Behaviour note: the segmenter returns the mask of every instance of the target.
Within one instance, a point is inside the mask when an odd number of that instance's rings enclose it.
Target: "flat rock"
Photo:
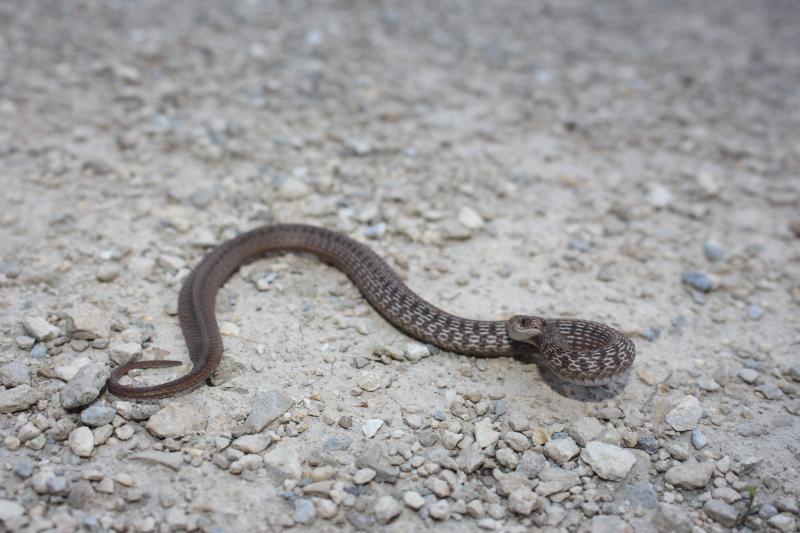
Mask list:
[[[140,344],[136,342],[114,342],[109,345],[108,351],[110,359],[117,365],[123,365],[131,361],[142,354],[142,348]]]
[[[544,453],[560,465],[565,463],[577,456],[580,450],[575,441],[570,437],[565,437],[548,441],[544,447]]]
[[[72,380],[83,367],[93,362],[89,357],[80,357],[64,355],[59,355],[51,359],[54,365],[53,374],[60,379],[66,382]]]
[[[623,480],[636,462],[636,458],[633,453],[614,445],[598,441],[590,441],[581,452],[581,459],[588,464],[597,475],[603,479],[614,481],[619,481]]]
[[[254,434],[252,435],[245,435],[238,438],[231,444],[234,448],[244,452],[253,454],[255,453],[259,453],[267,448],[271,442],[271,436],[264,434]]]
[[[82,367],[78,372],[67,384],[61,392],[61,404],[63,408],[69,410],[81,407],[88,404],[97,398],[107,381],[110,374],[110,371],[107,366],[101,363],[91,363]]]
[[[45,342],[54,339],[60,332],[59,328],[51,324],[46,320],[42,318],[33,316],[26,316],[22,322],[23,329],[25,333],[39,341]]]
[[[27,409],[41,398],[39,393],[26,384],[25,384],[1,391],[0,392],[0,413],[9,413]]]
[[[475,423],[474,428],[474,433],[475,441],[480,448],[486,448],[496,443],[500,437],[500,433],[492,428],[492,422],[490,419],[486,418]]]
[[[89,406],[81,412],[81,422],[87,426],[96,427],[111,423],[116,415],[116,409],[110,406],[97,403]]]
[[[182,467],[183,463],[183,457],[181,452],[167,452],[163,451],[147,450],[148,451],[139,452],[131,455],[130,458],[134,460],[138,460],[154,464],[157,464],[168,467],[176,471]]]
[[[30,385],[30,373],[26,365],[18,361],[14,361],[1,366],[0,367],[0,385],[9,388],[15,387],[19,385]]]
[[[255,400],[252,408],[245,422],[247,426],[254,434],[262,431],[270,424],[279,418],[292,407],[293,401],[281,391],[275,390],[268,390],[258,395]]]
[[[10,528],[11,524],[15,524],[25,516],[25,508],[18,503],[12,500],[0,499],[0,524],[4,524]]]
[[[613,515],[597,515],[583,525],[579,531],[583,533],[635,533],[634,528],[620,517]]]
[[[589,442],[597,439],[602,434],[605,429],[605,424],[596,418],[592,417],[584,417],[576,421],[568,431],[569,434],[579,446],[584,446]]]
[[[702,415],[702,410],[698,399],[692,395],[685,395],[679,402],[666,416],[667,423],[676,431],[690,431],[696,427]]]
[[[206,428],[207,420],[206,416],[200,409],[179,403],[172,403],[157,412],[150,418],[145,427],[151,434],[159,438],[176,437],[180,437],[191,433],[200,432]]]
[[[67,321],[67,332],[73,339],[84,339],[88,340],[100,338],[108,338],[110,334],[111,321],[108,312],[88,303],[81,303],[66,311]]]
[[[362,431],[365,436],[370,439],[374,437],[380,428],[384,425],[384,421],[381,419],[367,419],[362,426]]]
[[[388,495],[384,495],[379,498],[378,499],[374,506],[374,513],[379,522],[383,524],[387,524],[396,518],[403,511],[403,505],[392,497]]]
[[[704,512],[713,520],[724,526],[729,528],[734,526],[739,512],[734,507],[723,501],[715,499],[709,499],[705,504],[703,508]]]
[[[709,482],[714,470],[714,462],[701,462],[687,461],[687,462],[671,467],[665,474],[666,481],[671,484],[682,488],[691,489],[696,489],[705,488]]]

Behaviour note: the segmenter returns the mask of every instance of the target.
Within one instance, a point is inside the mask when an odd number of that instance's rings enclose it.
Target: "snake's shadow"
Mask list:
[[[555,392],[560,395],[568,398],[589,403],[600,403],[618,396],[627,386],[630,376],[630,372],[626,372],[607,385],[593,386],[585,386],[573,383],[566,382],[556,376],[540,361],[536,355],[526,355],[515,357],[520,361],[527,364],[535,364],[538,368],[542,381]]]

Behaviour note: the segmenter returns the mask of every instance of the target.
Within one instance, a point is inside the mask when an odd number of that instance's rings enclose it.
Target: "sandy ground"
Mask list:
[[[758,2],[631,1],[604,7],[591,2],[3,2],[0,8],[0,529],[36,531],[259,531],[298,530],[699,531],[798,530],[800,406],[800,252],[800,4],[788,0]],[[595,390],[563,385],[531,361],[470,358],[417,345],[379,318],[341,273],[308,256],[274,256],[247,266],[224,286],[217,305],[227,351],[212,386],[151,404],[122,402],[100,389],[110,367],[133,358],[187,358],[174,309],[180,284],[211,245],[269,222],[305,222],[337,229],[373,246],[423,297],[462,316],[495,319],[521,313],[594,319],[620,328],[635,340],[639,354],[627,382]],[[135,383],[157,383],[180,373],[163,370],[132,377]]]

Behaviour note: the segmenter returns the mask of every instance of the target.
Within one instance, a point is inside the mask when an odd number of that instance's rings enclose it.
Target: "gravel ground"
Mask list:
[[[0,528],[12,531],[202,531],[353,530],[644,531],[798,531],[800,376],[800,134],[800,4],[793,1],[684,2],[645,0],[600,5],[590,2],[155,2],[2,2],[0,14]],[[283,255],[252,263],[222,289],[217,308],[227,351],[211,386],[159,402],[124,402],[101,390],[110,368],[133,358],[187,358],[175,313],[179,285],[208,248],[243,231],[272,221],[312,223],[338,229],[375,247],[422,296],[460,315],[495,319],[521,313],[589,318],[617,326],[635,339],[639,355],[626,383],[590,390],[561,384],[529,361],[477,359],[431,349],[400,334],[373,312],[343,274],[308,256]],[[157,383],[180,373],[169,369],[135,375],[135,383]]]

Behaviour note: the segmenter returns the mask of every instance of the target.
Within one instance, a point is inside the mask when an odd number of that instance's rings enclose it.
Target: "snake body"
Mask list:
[[[340,233],[319,227],[297,224],[266,225],[242,234],[213,248],[187,278],[179,294],[178,315],[192,364],[189,372],[171,381],[153,386],[136,387],[119,384],[120,378],[132,370],[179,366],[182,362],[166,360],[128,362],[114,369],[107,383],[109,392],[121,398],[141,400],[162,398],[197,387],[211,376],[222,357],[223,345],[215,314],[216,292],[240,266],[269,252],[284,251],[309,252],[332,264],[347,274],[370,304],[390,323],[410,336],[448,351],[483,357],[518,356],[540,352],[544,364],[561,379],[586,385],[606,384],[630,367],[636,354],[632,341],[615,329],[600,323],[575,319],[549,319],[533,316],[516,316],[504,321],[487,321],[462,318],[441,310],[415,294],[383,259],[368,247]]]

